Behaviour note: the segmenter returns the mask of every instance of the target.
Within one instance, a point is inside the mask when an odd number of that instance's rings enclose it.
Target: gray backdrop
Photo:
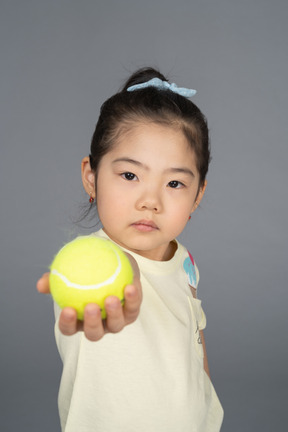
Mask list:
[[[79,161],[86,155],[101,103],[118,89],[132,70],[144,65],[156,66],[181,86],[190,86],[199,90],[194,100],[208,117],[211,133],[213,160],[209,173],[206,197],[181,238],[196,258],[201,274],[200,293],[208,319],[206,335],[212,377],[225,410],[224,432],[261,431],[284,431],[287,427],[287,211],[287,143],[288,129],[287,106],[287,36],[288,0],[190,0],[148,0],[141,2],[134,0],[77,1],[73,0],[1,0],[0,20],[1,74],[0,182],[1,192],[0,327],[1,347],[0,424],[3,431],[59,431],[56,396],[62,367],[54,344],[52,301],[36,292],[35,281],[47,268],[57,250],[80,231],[73,221],[79,214],[79,208],[87,198],[82,190]]]

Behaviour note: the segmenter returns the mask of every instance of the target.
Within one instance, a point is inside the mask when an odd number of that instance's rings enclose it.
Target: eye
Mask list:
[[[172,188],[176,189],[183,188],[184,186],[184,184],[178,181],[170,181],[168,184],[169,187]]]
[[[132,181],[137,179],[136,175],[130,172],[124,172],[126,173],[122,173],[121,175],[125,180]]]

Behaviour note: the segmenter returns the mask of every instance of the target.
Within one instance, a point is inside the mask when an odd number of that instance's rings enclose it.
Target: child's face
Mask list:
[[[197,170],[195,156],[182,132],[166,126],[149,123],[134,126],[129,132],[121,135],[113,149],[103,157],[100,163],[97,178],[96,198],[98,213],[104,229],[111,239],[126,248],[148,258],[156,260],[167,260],[173,255],[171,241],[181,233],[187,223],[190,213],[194,211],[199,183],[199,174]],[[198,199],[198,205],[201,198],[201,190]]]

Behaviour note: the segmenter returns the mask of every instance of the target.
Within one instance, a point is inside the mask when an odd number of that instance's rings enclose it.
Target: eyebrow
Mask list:
[[[173,168],[170,168],[166,170],[165,171],[173,173],[180,173],[187,174],[193,177],[194,178],[195,176],[193,172],[193,171],[188,168],[184,167],[178,167],[180,168],[174,167],[176,168],[171,167]]]
[[[130,163],[134,165],[140,166],[147,170],[149,169],[148,166],[140,162],[133,159],[126,157],[122,157],[124,158],[118,158],[112,161],[113,165],[115,163],[122,162],[126,162]]]
[[[132,159],[128,157],[124,157],[120,158],[114,159],[112,163],[127,162],[140,167],[148,171],[149,169],[149,167],[145,164],[144,164],[139,161]],[[192,170],[186,167],[173,167],[166,169],[165,172],[170,173],[180,173],[187,174],[190,176],[194,178],[196,176],[195,175]]]

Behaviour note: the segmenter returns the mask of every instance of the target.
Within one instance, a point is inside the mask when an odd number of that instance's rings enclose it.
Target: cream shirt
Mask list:
[[[206,320],[200,300],[193,298],[184,267],[184,262],[189,263],[188,251],[177,242],[178,247],[173,259],[165,262],[153,261],[132,253],[139,266],[143,291],[143,300],[139,316],[135,322],[116,334],[107,334],[99,342],[89,342],[81,331],[73,336],[63,336],[58,329],[59,308],[55,304],[56,323],[55,327],[56,341],[63,364],[63,370],[58,399],[62,431],[71,432],[216,432],[220,430],[223,417],[223,411],[212,384],[203,367],[203,351],[199,331],[206,326]],[[192,265],[192,273],[196,274],[196,288],[199,278],[197,267]],[[106,234],[101,230],[93,235],[107,238]]]

